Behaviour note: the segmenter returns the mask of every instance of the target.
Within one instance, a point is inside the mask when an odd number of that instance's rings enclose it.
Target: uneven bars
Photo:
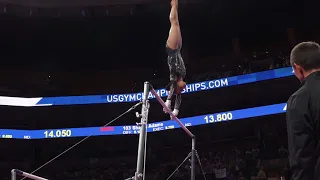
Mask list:
[[[13,180],[15,180],[15,176],[17,175],[29,178],[35,180],[49,180],[29,173],[24,172],[20,170],[14,169],[11,170]]]
[[[165,109],[182,128],[191,138],[194,138],[195,137],[194,134],[191,133],[186,127],[172,112],[165,104],[163,100],[161,98],[156,92],[152,86],[150,85],[152,89],[151,88],[151,92],[156,98],[163,107],[164,109],[165,107]]]

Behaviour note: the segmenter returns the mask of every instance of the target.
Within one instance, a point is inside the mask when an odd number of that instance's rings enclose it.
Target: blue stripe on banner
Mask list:
[[[15,106],[45,106],[68,105],[93,104],[111,103],[128,102],[136,102],[142,100],[142,93],[122,94],[97,95],[75,96],[52,97],[34,98],[25,98],[3,97],[0,96],[0,105]],[[292,68],[288,67],[289,68],[284,68],[272,70],[249,74],[220,79],[189,84],[186,87],[183,93],[189,93],[208,90],[224,87],[232,86],[273,79],[287,77],[293,75]],[[158,89],[157,92],[161,97],[167,96],[167,91],[164,89]],[[154,98],[150,93],[149,98]]]
[[[124,126],[118,126],[98,127],[76,128],[49,129],[43,130],[20,130],[0,129],[0,138],[28,139],[38,139],[55,138],[78,137],[82,137],[90,135],[94,132],[96,132],[96,134],[92,136],[115,135],[122,135],[139,134],[140,127],[135,125],[126,125]],[[228,121],[237,120],[261,116],[284,113],[286,110],[286,103],[280,103],[282,104],[277,104],[244,109],[224,112],[204,115],[197,116],[185,118],[180,119],[182,123],[186,126],[195,126]],[[149,123],[147,129],[148,132],[153,132],[162,131],[170,129],[174,129],[181,128],[177,122],[172,120],[163,121],[154,123]]]

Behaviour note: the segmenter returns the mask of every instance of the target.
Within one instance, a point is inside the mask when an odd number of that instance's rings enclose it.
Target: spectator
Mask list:
[[[267,180],[266,172],[264,171],[264,167],[262,166],[261,165],[260,170],[258,174],[256,179],[259,180]]]
[[[279,150],[279,153],[281,157],[285,157],[288,156],[288,151],[289,150],[285,149],[282,145]]]
[[[289,165],[287,165],[284,170],[284,175],[286,180],[290,180],[291,178],[291,174]]]
[[[247,178],[245,178],[244,174],[241,172],[240,171],[238,180],[247,180]]]
[[[256,180],[256,177],[254,172],[252,172],[251,179],[252,180]]]

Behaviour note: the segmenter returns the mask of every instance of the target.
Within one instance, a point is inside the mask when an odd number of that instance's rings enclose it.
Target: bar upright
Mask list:
[[[11,180],[15,180],[17,179],[17,175],[20,176],[24,177],[25,178],[29,178],[35,180],[49,180],[29,173],[27,173],[17,169],[12,169],[11,172]]]
[[[196,173],[195,172],[195,158],[196,154],[195,143],[195,136],[193,136],[192,138],[192,142],[191,157],[191,180],[195,180]]]
[[[146,146],[147,130],[148,115],[149,109],[149,104],[148,99],[149,89],[150,85],[149,82],[145,82],[144,84],[143,101],[141,115],[141,125],[139,137],[138,153],[137,160],[137,167],[135,175],[135,180],[144,180],[145,178],[145,173],[144,175],[145,169],[144,171],[145,165]]]
[[[11,171],[11,180],[16,180],[16,173],[14,169],[12,170]]]

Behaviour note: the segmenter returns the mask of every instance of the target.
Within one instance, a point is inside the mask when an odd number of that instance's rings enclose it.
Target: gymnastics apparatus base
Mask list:
[[[161,98],[156,92],[152,86],[149,82],[144,82],[144,89],[142,101],[133,106],[125,112],[114,119],[102,127],[107,126],[124,115],[130,112],[140,105],[142,104],[141,114],[136,113],[137,118],[140,118],[140,123],[137,123],[140,127],[139,139],[137,161],[137,166],[136,171],[133,177],[126,179],[127,180],[145,180],[146,153],[147,137],[147,128],[149,108],[150,106],[148,98],[150,91],[156,98],[163,107],[169,114],[182,128],[191,138],[192,142],[191,151],[188,155],[183,161],[174,171],[167,179],[167,180],[171,178],[184,163],[191,157],[190,164],[191,162],[191,180],[195,180],[196,174],[195,169],[196,157],[202,172],[204,179],[205,180],[207,179],[203,170],[199,156],[195,148],[195,137],[186,127],[172,112],[165,104]],[[46,179],[32,174],[34,173],[70,150],[96,133],[93,132],[92,134],[86,137],[77,143],[61,153],[41,166],[31,173],[27,173],[20,170],[13,169],[11,172],[11,180],[16,180],[17,176],[22,176],[22,179],[28,178],[36,180],[48,180]]]
[[[137,161],[137,167],[136,172],[134,177],[125,180],[145,180],[145,171],[146,155],[147,133],[146,129],[147,129],[148,118],[149,108],[150,107],[148,99],[149,92],[151,92],[162,106],[169,114],[182,128],[191,138],[192,142],[191,151],[188,155],[183,161],[174,171],[167,179],[167,180],[171,178],[186,161],[191,157],[191,180],[195,180],[196,175],[195,168],[195,159],[197,158],[200,167],[205,180],[206,180],[206,177],[204,172],[202,166],[199,156],[195,148],[195,135],[190,132],[186,127],[172,112],[165,104],[163,100],[161,98],[156,92],[152,86],[149,82],[145,82],[144,85],[143,101],[141,114],[137,114],[137,117],[141,118],[141,123],[139,124],[141,127],[140,132],[138,152]]]
[[[17,176],[21,176],[27,178],[29,178],[35,180],[49,180],[35,175],[24,172],[20,170],[14,169],[12,170],[11,171],[11,180],[16,180],[17,178]]]

